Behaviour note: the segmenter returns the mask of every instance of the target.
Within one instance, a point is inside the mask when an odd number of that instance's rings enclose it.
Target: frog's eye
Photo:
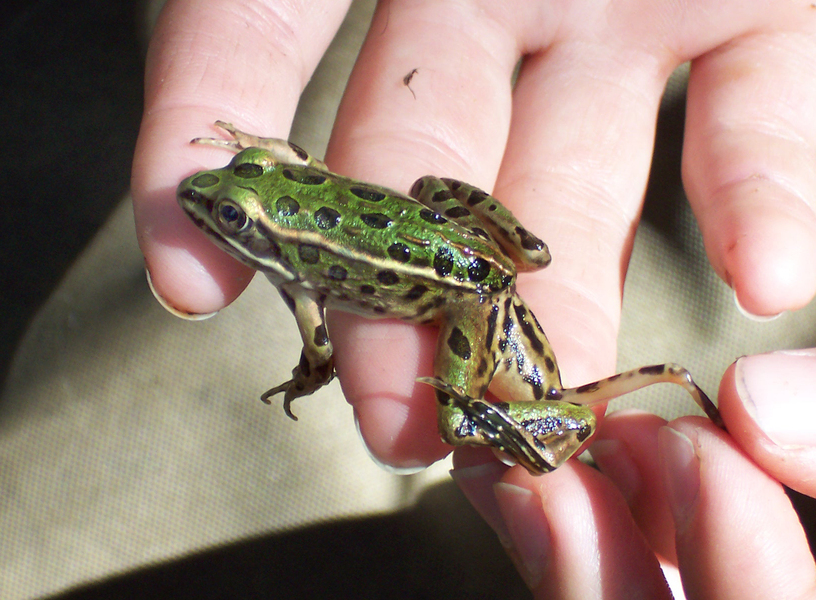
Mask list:
[[[251,223],[251,221],[243,210],[233,202],[229,201],[222,201],[217,208],[217,218],[219,223],[226,232],[231,233],[237,233],[247,228]]]

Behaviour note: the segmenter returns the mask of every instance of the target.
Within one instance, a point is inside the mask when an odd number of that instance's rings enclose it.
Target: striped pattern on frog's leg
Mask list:
[[[452,179],[426,176],[417,180],[410,190],[409,195],[438,213],[469,229],[474,236],[495,241],[503,252],[515,263],[518,271],[529,271],[542,269],[551,263],[551,256],[545,243],[525,228],[512,213],[495,198],[482,190],[466,183]]]
[[[435,387],[440,406],[456,406],[450,414],[456,418],[450,423],[455,426],[456,437],[450,438],[443,429],[443,439],[453,445],[489,445],[512,457],[534,475],[539,475],[556,469],[569,459],[592,434],[596,425],[596,418],[593,412],[588,408],[555,401],[522,402],[493,404],[481,399],[471,398],[452,386],[436,378],[418,378],[418,381]]]
[[[219,120],[215,122],[215,126],[229,134],[232,139],[202,138],[196,138],[191,141],[192,144],[209,145],[229,149],[237,153],[252,146],[270,151],[272,162],[279,164],[288,164],[309,166],[324,171],[328,171],[327,166],[321,161],[313,157],[297,145],[286,140],[275,138],[264,138],[244,132],[236,128],[231,124]]]
[[[560,389],[560,378],[547,340],[531,313],[511,288],[487,298],[486,305],[465,306],[441,327],[435,363],[435,378],[420,379],[437,389],[440,433],[445,441],[453,445],[489,445],[512,456],[532,473],[538,474],[554,470],[575,453],[594,430],[596,422],[591,409],[559,401],[543,401],[544,396]],[[504,402],[490,404],[483,399],[489,386]]]
[[[707,395],[693,380],[688,370],[678,364],[668,363],[643,367],[621,373],[601,380],[572,389],[552,390],[546,395],[548,400],[559,400],[582,405],[594,405],[623,395],[648,386],[660,383],[670,383],[678,385],[687,390],[692,397],[714,424],[723,429],[725,425],[717,408]]]

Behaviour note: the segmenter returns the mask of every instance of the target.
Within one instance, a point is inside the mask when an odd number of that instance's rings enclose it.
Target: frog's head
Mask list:
[[[177,198],[180,205],[197,226],[221,247],[242,262],[258,269],[279,270],[280,248],[264,224],[267,219],[261,193],[263,175],[278,164],[269,152],[259,148],[248,148],[235,156],[229,165],[221,169],[199,172],[183,180],[177,188]]]

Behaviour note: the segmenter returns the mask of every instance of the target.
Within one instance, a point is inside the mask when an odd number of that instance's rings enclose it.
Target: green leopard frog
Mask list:
[[[490,445],[538,475],[555,469],[576,452],[595,430],[596,418],[589,406],[658,382],[681,384],[714,422],[723,424],[716,408],[683,367],[671,364],[644,367],[573,389],[563,389],[554,353],[537,319],[515,291],[516,272],[545,268],[550,262],[549,249],[492,196],[463,182],[427,176],[416,181],[408,196],[386,188],[337,175],[299,147],[284,140],[256,137],[217,121],[232,139],[199,138],[192,141],[229,148],[237,153],[227,167],[193,174],[178,185],[178,200],[191,219],[222,248],[243,263],[263,272],[278,290],[295,317],[303,342],[301,357],[289,380],[262,395],[264,402],[282,392],[285,411],[292,419],[291,402],[328,384],[334,376],[333,351],[324,316],[326,307],[374,318],[397,318],[413,323],[434,324],[440,327],[433,376],[418,379],[435,387],[440,433],[448,444]],[[493,403],[484,400],[488,388],[502,401]]]

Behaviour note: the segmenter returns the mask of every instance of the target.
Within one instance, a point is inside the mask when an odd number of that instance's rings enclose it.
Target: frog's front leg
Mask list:
[[[297,420],[290,407],[292,401],[300,397],[309,395],[330,382],[334,378],[333,349],[326,327],[323,301],[318,297],[314,297],[310,292],[296,283],[279,285],[280,293],[296,319],[303,343],[303,348],[299,362],[292,372],[292,379],[268,391],[260,397],[263,402],[270,404],[270,397],[284,391],[284,410],[290,418]]]

